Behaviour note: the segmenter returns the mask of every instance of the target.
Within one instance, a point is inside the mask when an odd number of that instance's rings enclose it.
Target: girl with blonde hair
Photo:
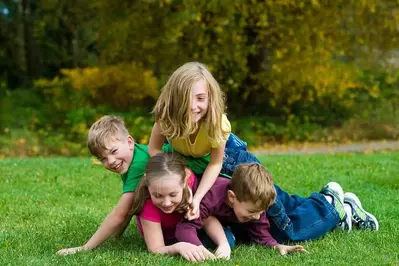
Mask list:
[[[204,170],[201,181],[192,201],[192,211],[187,214],[189,220],[199,217],[199,202],[214,183],[219,173],[231,174],[239,163],[234,159],[226,160],[225,148],[228,146],[231,153],[238,149],[246,149],[246,144],[231,133],[231,125],[225,114],[225,100],[224,95],[217,82],[205,65],[197,62],[189,62],[178,68],[171,76],[162,90],[159,98],[153,110],[155,121],[149,143],[149,155],[153,156],[162,151],[162,146],[166,139],[175,151],[185,156],[197,158],[204,158],[209,162]],[[254,162],[258,160],[250,158],[245,158],[239,162]]]

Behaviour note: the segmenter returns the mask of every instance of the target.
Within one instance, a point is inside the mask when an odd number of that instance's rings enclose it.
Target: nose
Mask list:
[[[162,203],[163,206],[166,207],[167,207],[171,205],[171,200],[169,198],[165,198]]]
[[[256,213],[258,214],[253,215],[253,219],[257,220],[260,219],[260,213]]]
[[[116,161],[114,156],[109,156],[107,159],[109,165],[114,165],[115,161]]]
[[[197,101],[194,99],[193,98],[191,105],[191,110],[195,110],[197,107]]]

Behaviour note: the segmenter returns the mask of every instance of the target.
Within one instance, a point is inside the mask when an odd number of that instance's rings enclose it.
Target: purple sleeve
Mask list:
[[[208,218],[209,214],[209,209],[206,205],[207,201],[206,197],[204,197],[200,205],[200,217],[197,219],[191,221],[185,220],[179,223],[176,227],[175,236],[178,242],[185,242],[193,244],[198,246],[202,245],[201,241],[199,239],[197,234],[197,230],[199,230],[203,228],[203,221],[204,221]]]
[[[251,239],[253,241],[264,246],[271,247],[278,245],[278,242],[271,236],[270,231],[270,225],[265,213],[263,213],[260,219],[255,221],[249,222],[248,227],[248,232]]]

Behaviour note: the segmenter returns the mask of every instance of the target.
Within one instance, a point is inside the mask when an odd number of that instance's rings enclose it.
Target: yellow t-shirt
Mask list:
[[[231,131],[231,127],[230,123],[225,114],[223,114],[222,119],[222,128],[224,132],[224,137],[225,141],[217,143],[211,142],[209,138],[204,124],[201,125],[197,135],[193,143],[192,144],[189,138],[185,138],[172,140],[168,139],[168,141],[175,151],[176,151],[183,155],[187,156],[198,157],[196,158],[205,156],[209,154],[212,148],[217,148],[225,144]]]

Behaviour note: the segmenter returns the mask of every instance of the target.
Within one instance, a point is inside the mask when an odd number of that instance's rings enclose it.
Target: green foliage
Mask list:
[[[185,1],[148,1],[144,2],[102,1],[99,8],[101,17],[99,41],[105,45],[101,47],[101,57],[108,62],[115,63],[124,58],[143,63],[146,67],[154,69],[163,84],[172,71],[186,61],[197,60],[206,63],[210,68],[228,96],[228,102],[231,112],[241,115],[257,114],[287,119],[291,114],[311,122],[325,124],[331,123],[338,117],[348,117],[358,90],[369,92],[369,88],[360,86],[357,77],[361,67],[372,65],[379,60],[384,61],[384,53],[397,47],[399,41],[396,30],[397,14],[389,8],[396,6],[396,1],[335,1],[333,5],[322,1],[266,1],[262,2],[250,1],[215,1],[187,0]],[[328,114],[325,118],[321,117],[314,118],[314,114],[322,112]],[[340,114],[332,115],[336,110],[340,110]],[[297,111],[303,109],[308,109],[301,113]]]
[[[34,88],[30,90],[19,90],[7,91],[2,103],[2,134],[1,139],[4,144],[0,149],[0,156],[46,156],[52,154],[75,156],[87,155],[86,140],[88,131],[92,123],[103,115],[113,113],[120,114],[125,120],[129,131],[139,143],[147,143],[153,122],[147,108],[143,107],[145,101],[152,103],[157,96],[157,83],[151,71],[146,71],[134,64],[121,64],[113,67],[64,70],[65,76],[52,79],[39,79],[34,84]],[[21,119],[13,119],[17,116]]]
[[[231,1],[173,0],[151,1],[101,0],[61,1],[14,1],[8,0],[3,3],[11,13],[7,16],[0,14],[0,39],[4,44],[0,49],[0,133],[7,137],[8,132],[18,132],[18,137],[4,144],[19,150],[20,139],[35,140],[25,154],[37,155],[55,152],[66,155],[86,155],[84,147],[88,127],[102,115],[116,112],[123,115],[132,134],[138,142],[147,143],[152,123],[149,113],[162,86],[174,70],[183,63],[196,60],[207,64],[227,96],[229,120],[236,120],[234,128],[241,137],[252,145],[257,145],[265,141],[309,141],[353,139],[398,138],[399,71],[390,71],[395,62],[395,51],[399,46],[397,27],[399,21],[398,0],[369,1],[339,0],[333,2],[314,0],[255,1],[249,0]],[[11,147],[5,153],[14,154]],[[26,132],[25,138],[19,132]]]

